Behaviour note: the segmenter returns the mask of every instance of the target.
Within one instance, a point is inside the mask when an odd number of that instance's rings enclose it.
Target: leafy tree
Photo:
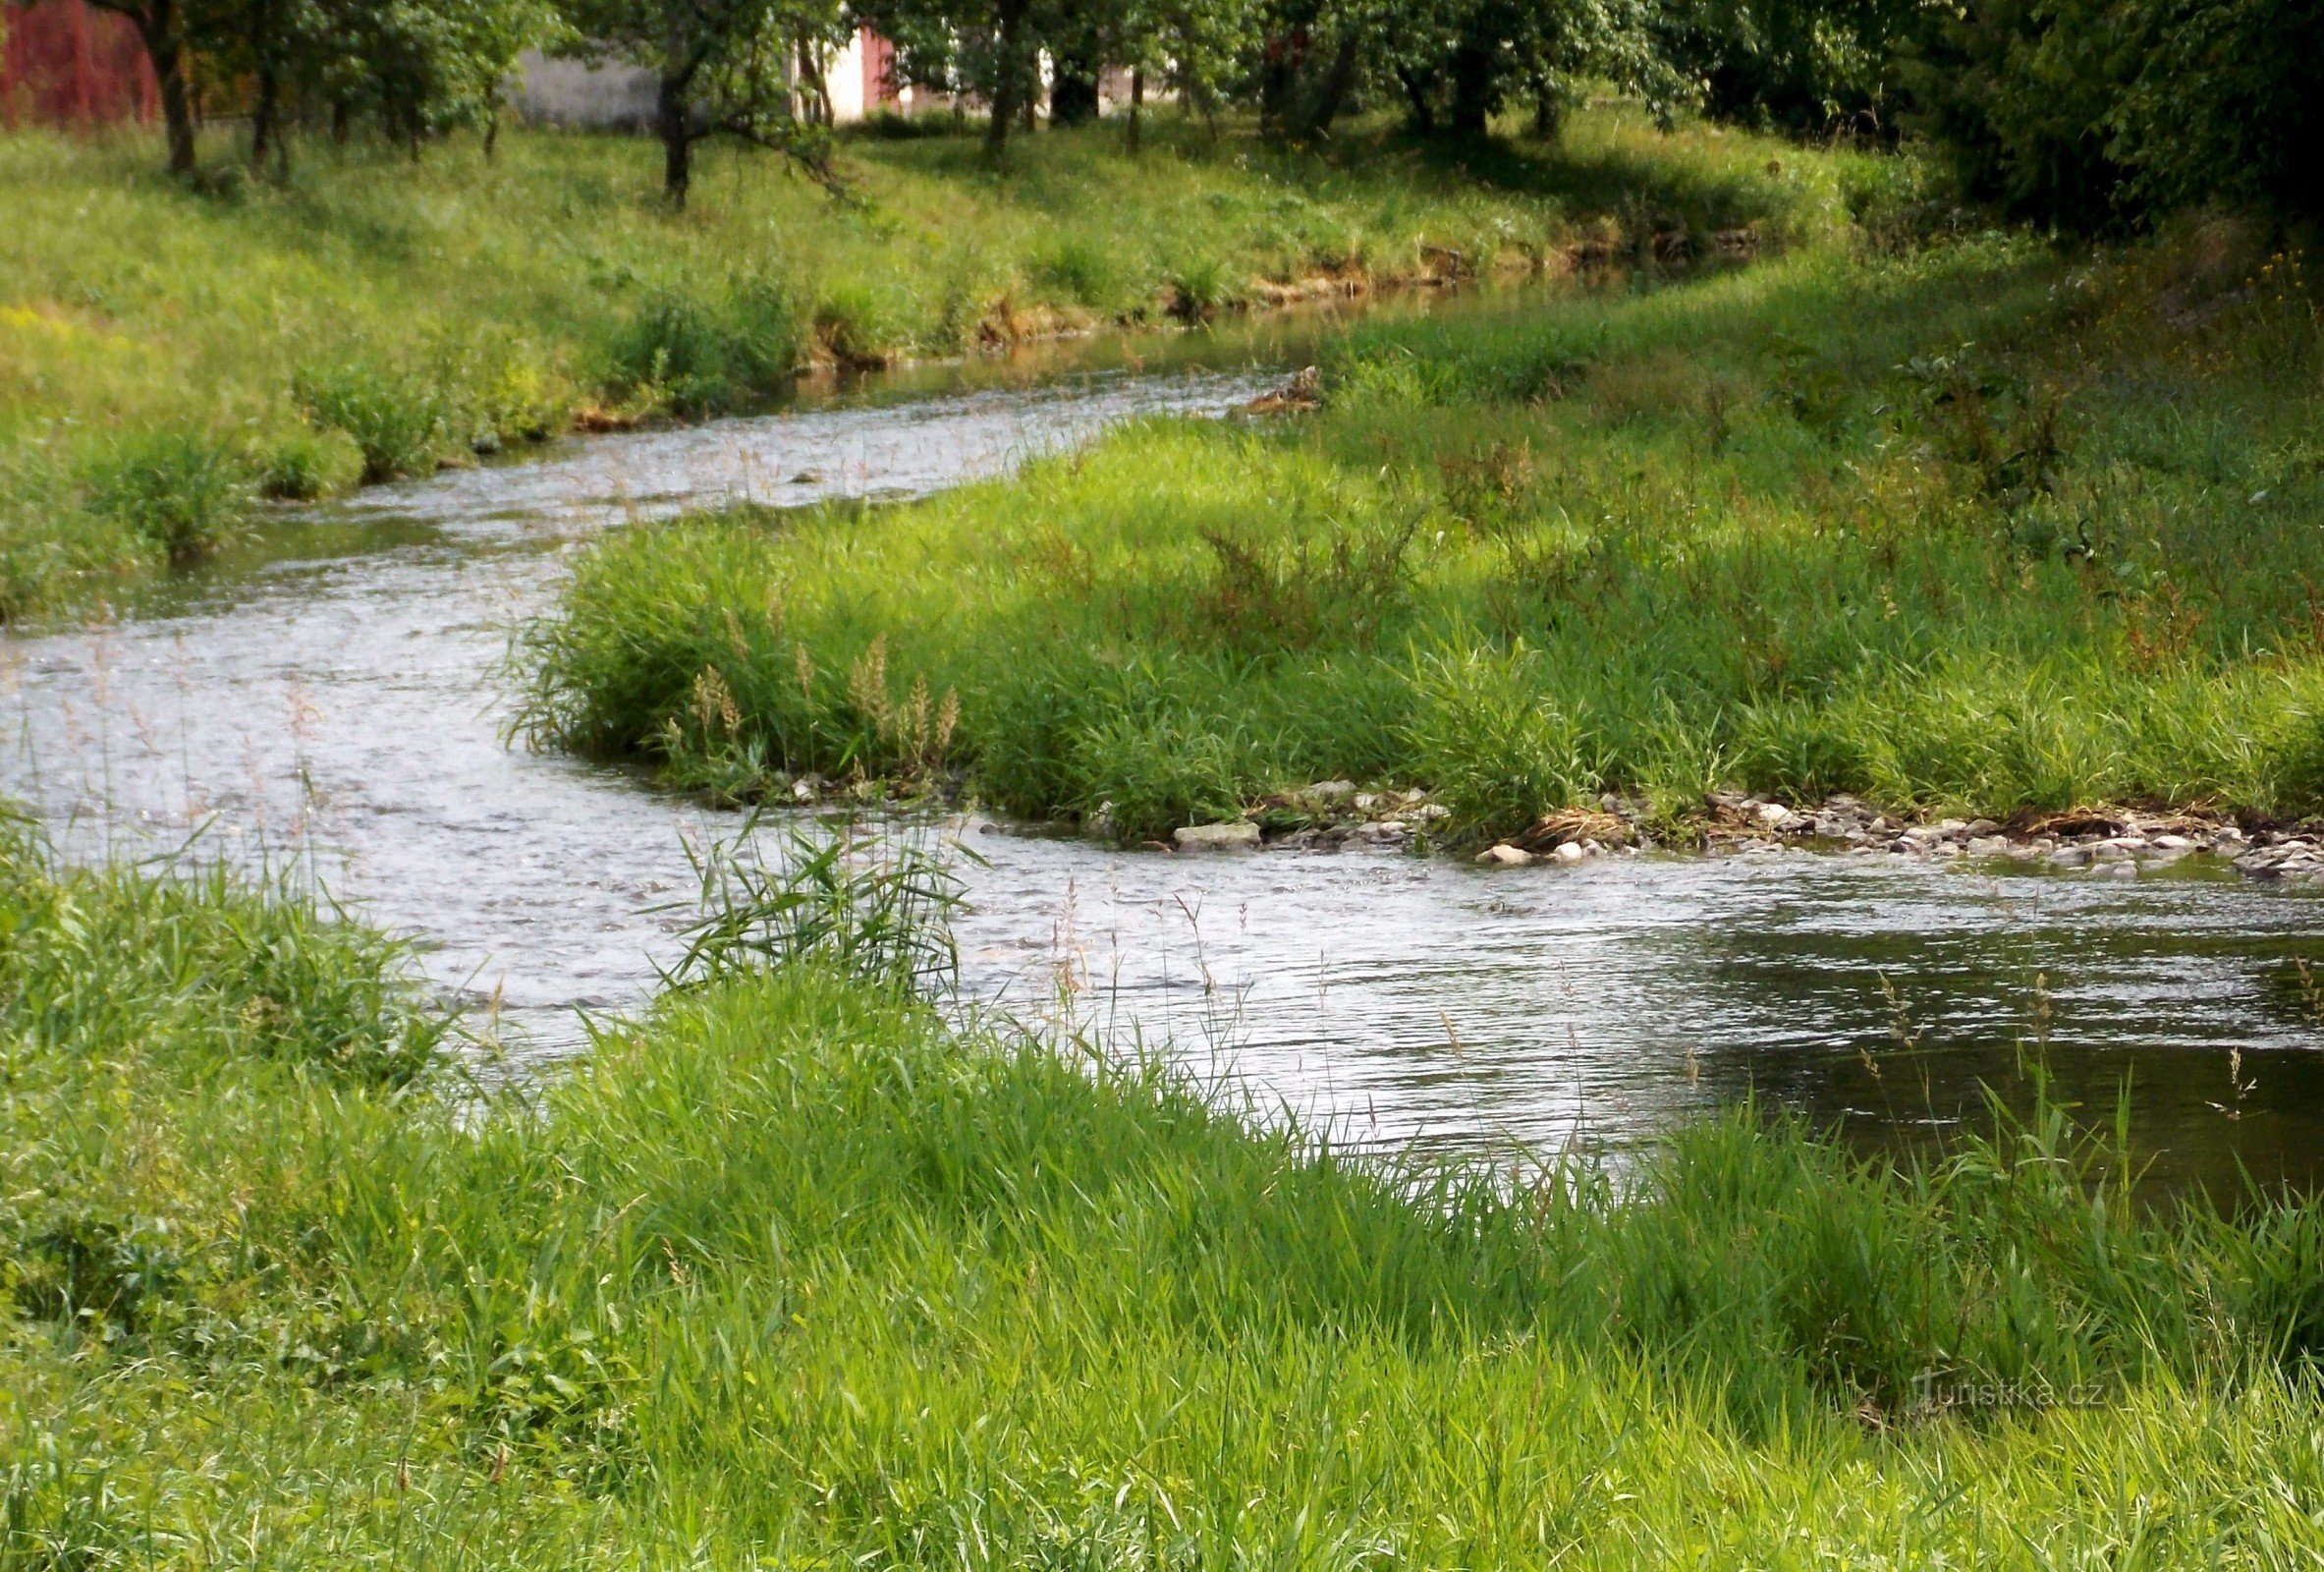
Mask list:
[[[2288,217],[2324,218],[2324,7],[2311,0],[2147,0],[2137,69],[2110,117],[2116,157],[2130,170],[2130,197],[2141,210],[2150,212],[2211,199],[2227,199],[2271,208]]]
[[[191,60],[183,0],[92,0],[93,4],[127,18],[138,32],[156,79],[164,118],[168,168],[173,175],[192,174],[196,162],[195,124],[189,80]]]
[[[1466,138],[1484,136],[1492,118],[1515,101],[1531,104],[1539,131],[1554,132],[1572,84],[1582,77],[1608,77],[1662,105],[1675,95],[1676,83],[1650,47],[1648,0],[1421,0],[1399,7],[1381,23],[1382,51],[1415,129]]]
[[[2084,230],[2106,227],[2124,217],[2120,201],[2130,170],[2117,158],[2111,123],[2138,64],[2139,39],[2125,36],[2127,16],[2101,0],[1975,0],[1936,26],[1917,53],[1909,80],[1920,124],[1947,152],[1967,194],[2019,216]]]
[[[1261,123],[1271,133],[1300,140],[1327,136],[1332,123],[1358,99],[1376,63],[1386,56],[1392,17],[1376,0],[1269,0],[1257,19],[1255,83]]]
[[[664,191],[674,205],[683,206],[689,194],[693,149],[703,139],[724,135],[784,152],[833,186],[824,137],[797,117],[789,67],[794,49],[841,42],[848,28],[835,0],[570,0],[564,16],[582,43],[571,46],[577,54],[629,61],[652,72],[657,80],[656,133],[664,147]]]
[[[1693,83],[1708,113],[1745,123],[1813,132],[1847,124],[1884,136],[1897,130],[1902,91],[1897,69],[1899,50],[1916,38],[1928,15],[1925,0],[1669,0],[1654,23],[1658,49],[1673,70]]]

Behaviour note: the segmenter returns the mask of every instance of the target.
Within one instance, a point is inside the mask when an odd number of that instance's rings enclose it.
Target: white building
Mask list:
[[[656,115],[657,84],[652,71],[627,64],[592,65],[582,61],[549,57],[534,49],[519,57],[518,80],[510,98],[521,119],[529,124],[595,129],[649,129]],[[849,124],[882,108],[908,113],[915,106],[913,88],[898,88],[891,80],[894,47],[868,28],[862,28],[838,49],[827,50],[819,64],[832,123]],[[811,101],[800,104],[802,114],[819,116],[822,105]],[[806,90],[795,67],[794,80],[804,97]]]

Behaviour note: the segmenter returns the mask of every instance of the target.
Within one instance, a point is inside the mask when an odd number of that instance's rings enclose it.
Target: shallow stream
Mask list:
[[[2022,1093],[2021,1064],[2042,1057],[2064,1093],[2100,1108],[2130,1075],[2139,1142],[2161,1177],[2313,1176],[2324,1096],[2324,909],[2315,893],[2257,884],[2198,858],[2139,880],[1790,851],[1714,859],[1678,855],[1496,871],[1381,849],[1172,857],[973,820],[950,826],[980,852],[960,932],[968,995],[1036,1017],[1066,998],[1083,1019],[1236,1078],[1259,1103],[1333,1122],[1350,1140],[1477,1147],[1631,1141],[1689,1112],[1754,1092],[1879,1140],[1909,1140],[1977,1114],[1980,1084]],[[578,1009],[620,1010],[646,996],[692,886],[683,838],[731,835],[738,819],[649,790],[636,775],[507,746],[509,628],[549,604],[576,544],[603,529],[735,494],[781,501],[922,493],[1076,441],[1127,417],[1227,413],[1308,358],[1327,313],[1211,333],[1055,346],[1029,360],[931,368],[803,394],[790,410],[688,429],[574,439],[543,456],[366,491],[338,507],[279,521],[211,568],[146,593],[106,627],[0,642],[0,693],[17,734],[0,760],[0,794],[33,802],[75,854],[150,853],[185,842],[247,861],[299,862],[358,912],[419,940],[431,976],[489,1004],[518,1052],[553,1056],[583,1040]]]

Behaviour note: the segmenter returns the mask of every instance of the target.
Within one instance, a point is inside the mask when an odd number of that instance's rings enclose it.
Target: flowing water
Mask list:
[[[2196,860],[2140,880],[1789,852],[1710,859],[1680,855],[1498,871],[1377,849],[1174,858],[971,819],[948,827],[979,852],[960,931],[968,995],[1028,1017],[1076,1018],[1235,1078],[1258,1102],[1325,1121],[1357,1142],[1545,1148],[1634,1139],[1689,1112],[1754,1093],[1886,1141],[1976,1120],[1981,1085],[2020,1095],[2028,1062],[2046,1063],[2063,1093],[2104,1109],[2129,1076],[2140,1146],[2163,1177],[2310,1177],[2324,1088],[2324,909],[2311,893],[2257,885]],[[737,494],[783,501],[925,492],[1073,442],[1126,417],[1229,412],[1304,358],[1329,317],[1210,334],[1052,348],[1035,361],[935,368],[808,395],[785,412],[680,430],[572,440],[544,457],[369,490],[340,507],[273,523],[246,549],[146,595],[107,626],[0,644],[0,686],[19,735],[0,765],[0,793],[32,802],[76,855],[149,853],[181,845],[255,862],[298,861],[358,912],[418,939],[432,977],[469,994],[520,1053],[552,1056],[584,1040],[581,1013],[635,1006],[670,959],[692,886],[686,844],[733,834],[737,817],[652,792],[635,775],[506,745],[508,630],[551,602],[571,549],[602,529]]]

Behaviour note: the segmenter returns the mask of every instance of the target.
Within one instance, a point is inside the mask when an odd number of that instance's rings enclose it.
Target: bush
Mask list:
[[[1088,239],[1068,239],[1059,242],[1033,260],[1028,270],[1034,282],[1068,302],[1099,309],[1112,309],[1129,291],[1120,266],[1107,248]]]
[[[1873,133],[1893,133],[1898,84],[1892,79],[1894,50],[1916,23],[1919,7],[1897,0],[1777,0],[1771,4],[1744,5],[1733,0],[1682,0],[1663,9],[1656,28],[1662,54],[1688,79],[1701,84],[1706,108],[1714,115],[1750,124],[1818,132],[1843,126]]]
[[[121,440],[89,468],[87,482],[90,510],[135,532],[177,563],[192,561],[215,549],[247,520],[254,488],[246,464],[225,442],[202,432],[157,432]]]
[[[1936,29],[1915,60],[1911,83],[1923,123],[1949,154],[1969,194],[2024,217],[2080,231],[2146,225],[2175,207],[2223,200],[2305,218],[2324,214],[2324,183],[2315,153],[2324,126],[2324,21],[2299,0],[2136,0],[2118,6],[2090,0],[1999,0],[1967,9]]]
[[[1231,820],[1242,816],[1243,805],[1236,747],[1215,729],[1185,715],[1166,712],[1150,714],[1119,713],[1082,729],[1073,740],[1070,752],[1086,800],[1078,805],[1092,823],[1107,823],[1125,839],[1161,839],[1178,826]]]
[[[1603,773],[1596,737],[1574,710],[1558,701],[1556,684],[1521,643],[1510,650],[1443,648],[1423,660],[1413,674],[1414,711],[1408,737],[1414,776],[1433,787],[1460,826],[1486,835],[1515,833],[1545,813],[1600,792]]]
[[[611,379],[618,385],[648,393],[676,415],[691,418],[747,408],[787,391],[802,359],[803,341],[797,310],[785,286],[772,278],[752,277],[732,282],[718,297],[708,299],[680,288],[653,291],[616,336],[611,348]]]
[[[475,453],[491,453],[518,441],[542,441],[566,427],[576,400],[572,389],[527,344],[505,329],[447,330],[438,337],[428,376],[443,400],[452,435]]]
[[[826,283],[813,313],[815,336],[834,360],[846,366],[875,366],[883,365],[911,344],[908,304],[899,293],[866,280],[849,279]]]
[[[309,501],[336,495],[360,483],[366,466],[363,451],[346,431],[333,427],[320,429],[304,425],[291,428],[274,441],[264,460],[258,484],[261,495],[277,500]]]
[[[438,467],[449,434],[452,411],[434,383],[376,359],[360,359],[336,365],[302,368],[294,380],[294,398],[316,425],[343,431],[356,442],[362,456],[362,479],[370,481],[430,474]]]

